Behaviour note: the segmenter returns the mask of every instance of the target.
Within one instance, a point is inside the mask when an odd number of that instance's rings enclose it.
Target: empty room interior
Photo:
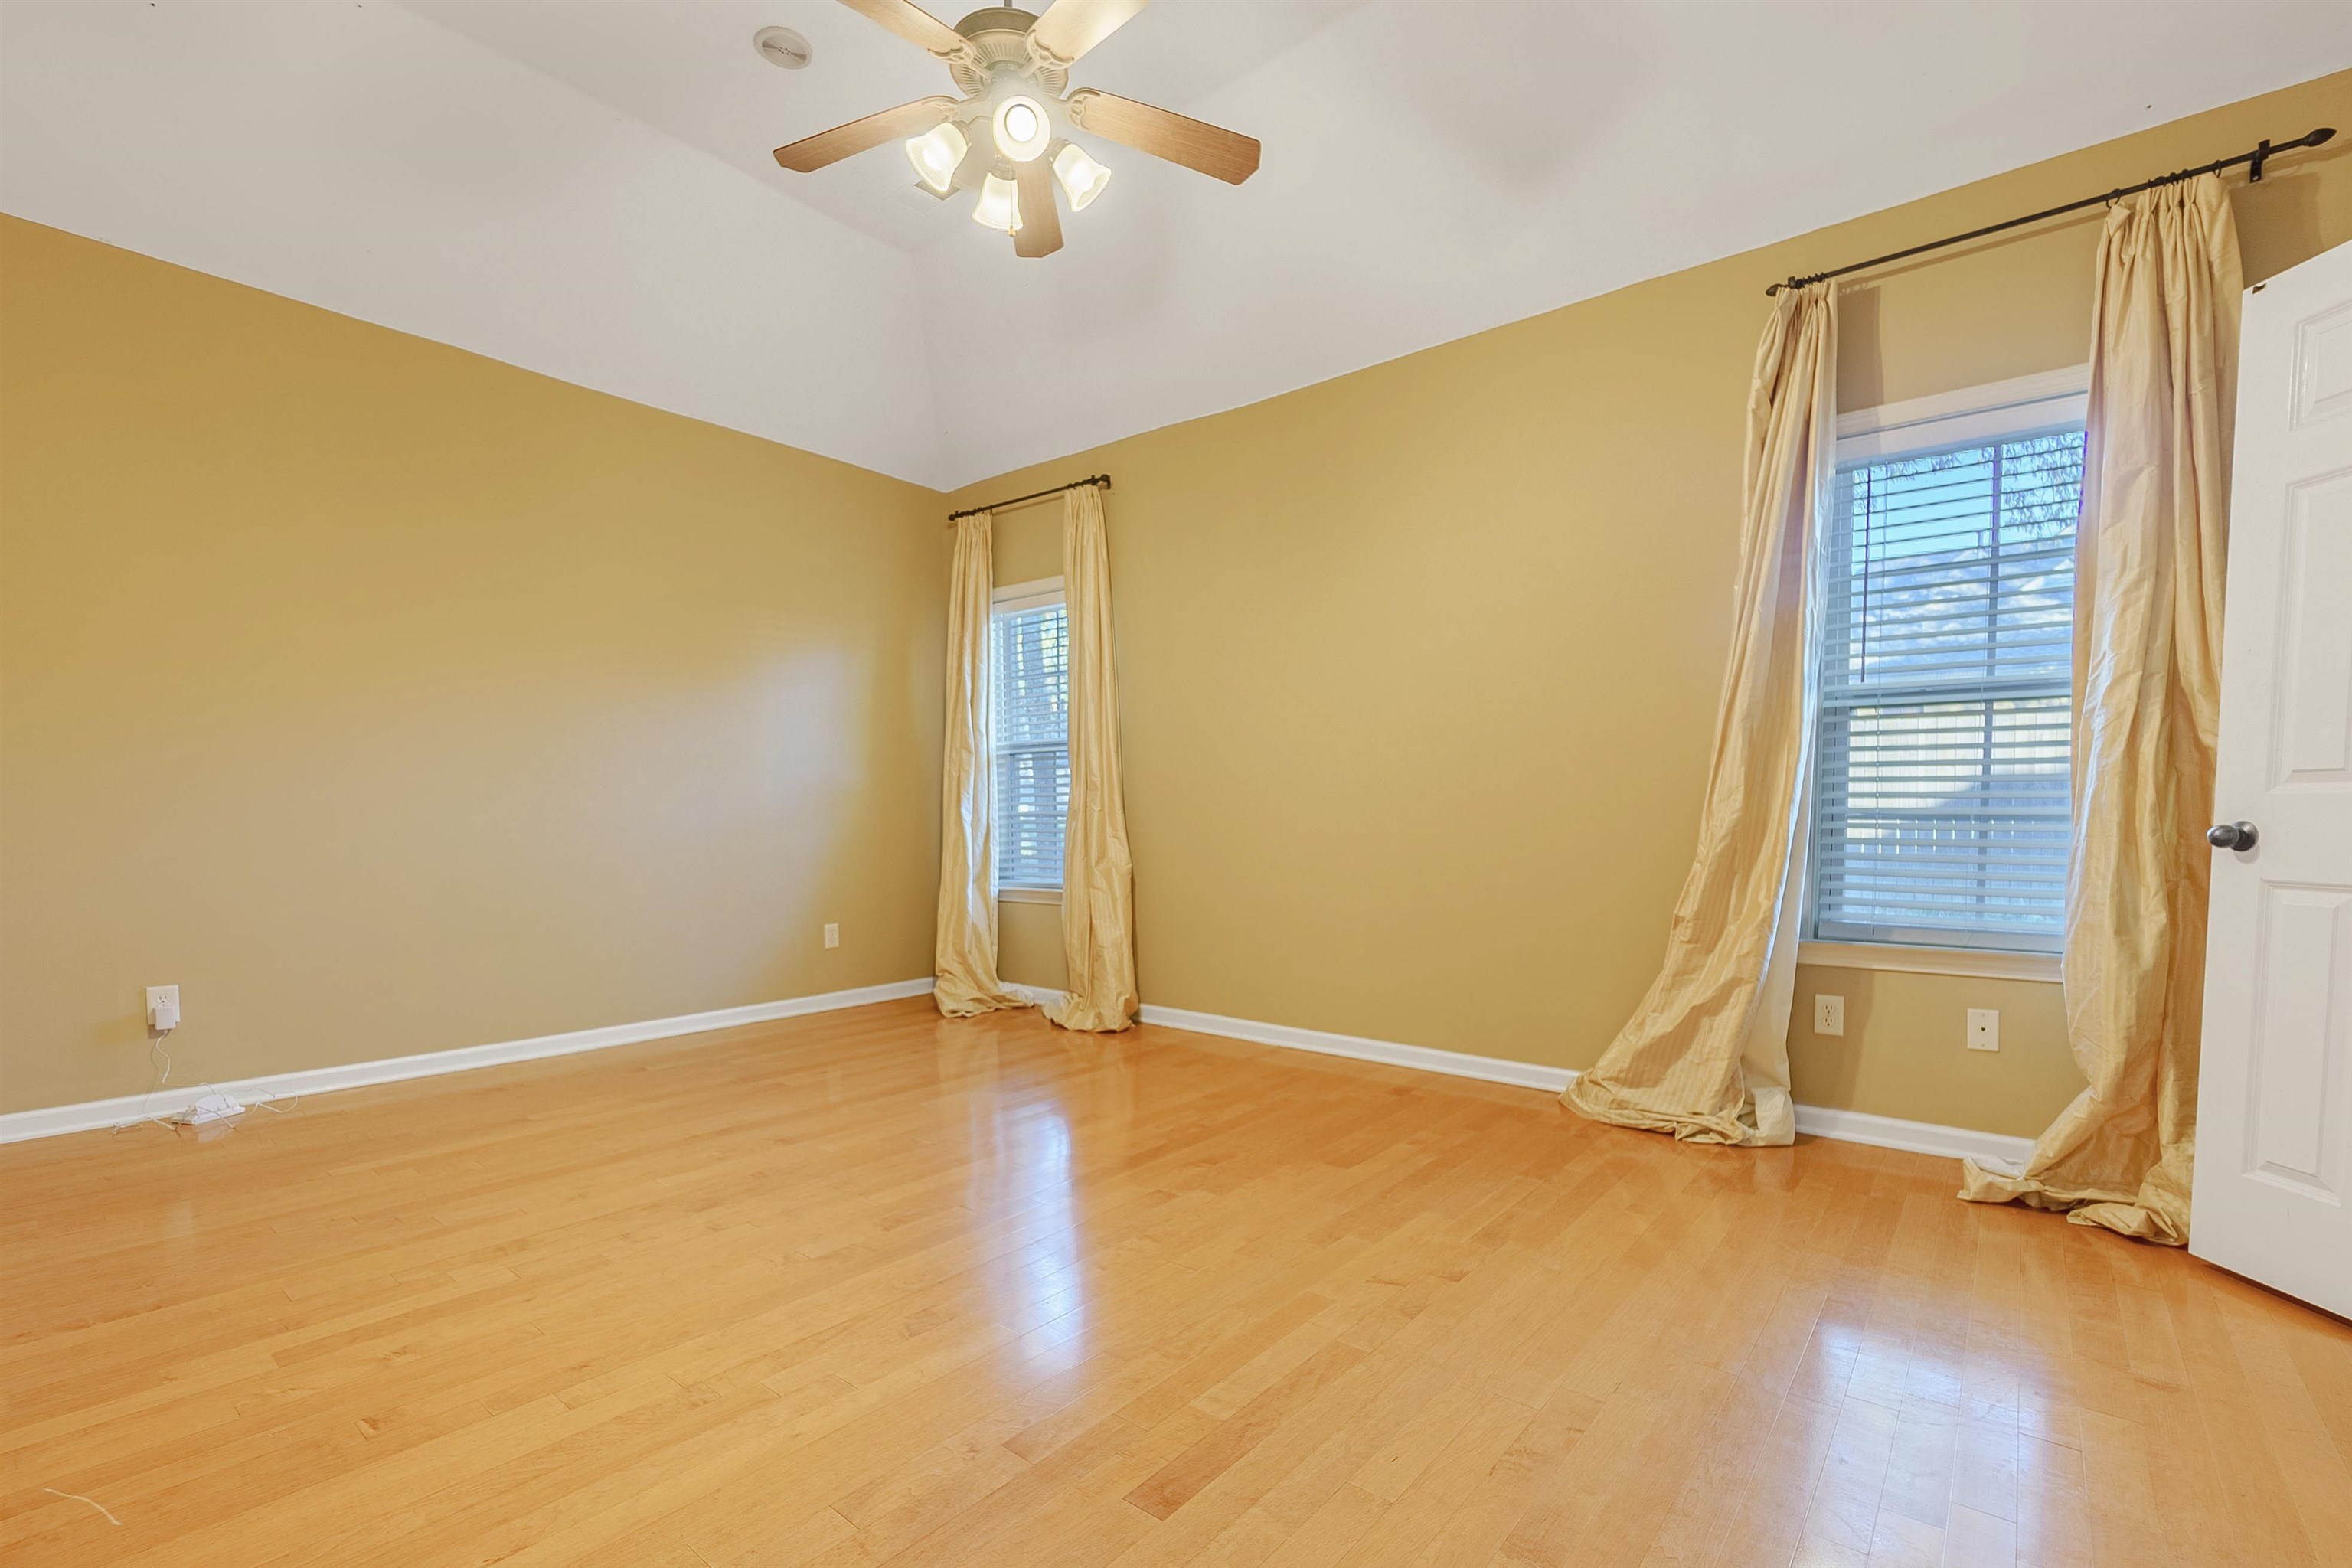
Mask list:
[[[0,1558],[14,1568],[345,1565],[2215,1568],[2352,1565],[2352,7],[2333,0],[1050,0],[960,14],[906,0],[0,0]]]

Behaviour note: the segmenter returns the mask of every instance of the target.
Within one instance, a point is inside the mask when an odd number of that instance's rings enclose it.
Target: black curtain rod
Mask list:
[[[1793,276],[1765,289],[1769,298],[1785,288],[1799,288],[1982,237],[2105,203],[2111,203],[2124,196],[2245,164],[2251,164],[2251,183],[2260,183],[2268,158],[2289,150],[2320,146],[2335,136],[2335,128],[2322,126],[2293,141],[2276,144],[2265,140],[2251,152],[2150,179],[2141,183],[1836,268],[1801,277]]]
[[[1044,499],[1082,487],[1097,485],[1106,489],[1111,488],[1111,478],[1106,474],[1099,474],[1024,496],[951,512],[949,517],[950,522],[984,512],[994,511]]]

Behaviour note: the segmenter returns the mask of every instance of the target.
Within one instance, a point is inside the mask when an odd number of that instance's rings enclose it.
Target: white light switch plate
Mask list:
[[[1843,1037],[1843,997],[1837,994],[1817,994],[1814,997],[1814,1033],[1821,1036]]]
[[[1968,1010],[1966,1045],[1970,1050],[1999,1051],[1999,1013],[1997,1009],[1972,1008]]]

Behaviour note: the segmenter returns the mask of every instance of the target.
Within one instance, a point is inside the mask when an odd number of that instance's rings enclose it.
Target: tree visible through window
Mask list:
[[[1814,852],[1814,935],[1819,938],[2056,952],[2062,942],[2070,820],[2074,556],[2083,471],[2084,435],[2077,427],[1840,468],[1827,537]]]
[[[997,870],[1000,887],[1058,889],[1063,881],[1065,826],[1069,791],[1067,622],[1065,605],[1055,603],[1000,611],[992,617]]]

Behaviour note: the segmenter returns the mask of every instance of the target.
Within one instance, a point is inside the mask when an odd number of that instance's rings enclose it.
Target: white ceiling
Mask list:
[[[832,0],[697,0],[680,5],[623,0],[411,0],[411,8],[694,146],[872,237],[909,252],[969,229],[970,201],[940,202],[922,193],[896,148],[884,149],[808,175],[782,171],[770,153],[778,145],[893,105],[956,90],[946,68],[926,53]],[[1091,53],[1079,81],[1117,85],[1127,95],[1172,106],[1195,100],[1342,14],[1339,0],[1257,0],[1245,4],[1176,0],[1153,12],[1150,26],[1124,29]],[[770,24],[791,26],[812,41],[814,61],[799,72],[770,66],[751,48],[752,35]],[[971,6],[941,5],[950,22]]]
[[[826,0],[433,0],[406,6],[252,0],[11,0],[0,8],[0,208],[628,397],[942,488],[1276,393],[2352,63],[2352,7],[2332,0],[1651,4],[1515,0],[1161,0],[1081,63],[1073,77],[1261,137],[1264,170],[1238,189],[1099,143],[1116,179],[1052,258],[1021,262],[962,210],[917,195],[895,146],[804,177],[777,170],[769,148],[947,85],[922,52]],[[805,33],[815,62],[786,73],[756,56],[751,33],[776,22]]]

